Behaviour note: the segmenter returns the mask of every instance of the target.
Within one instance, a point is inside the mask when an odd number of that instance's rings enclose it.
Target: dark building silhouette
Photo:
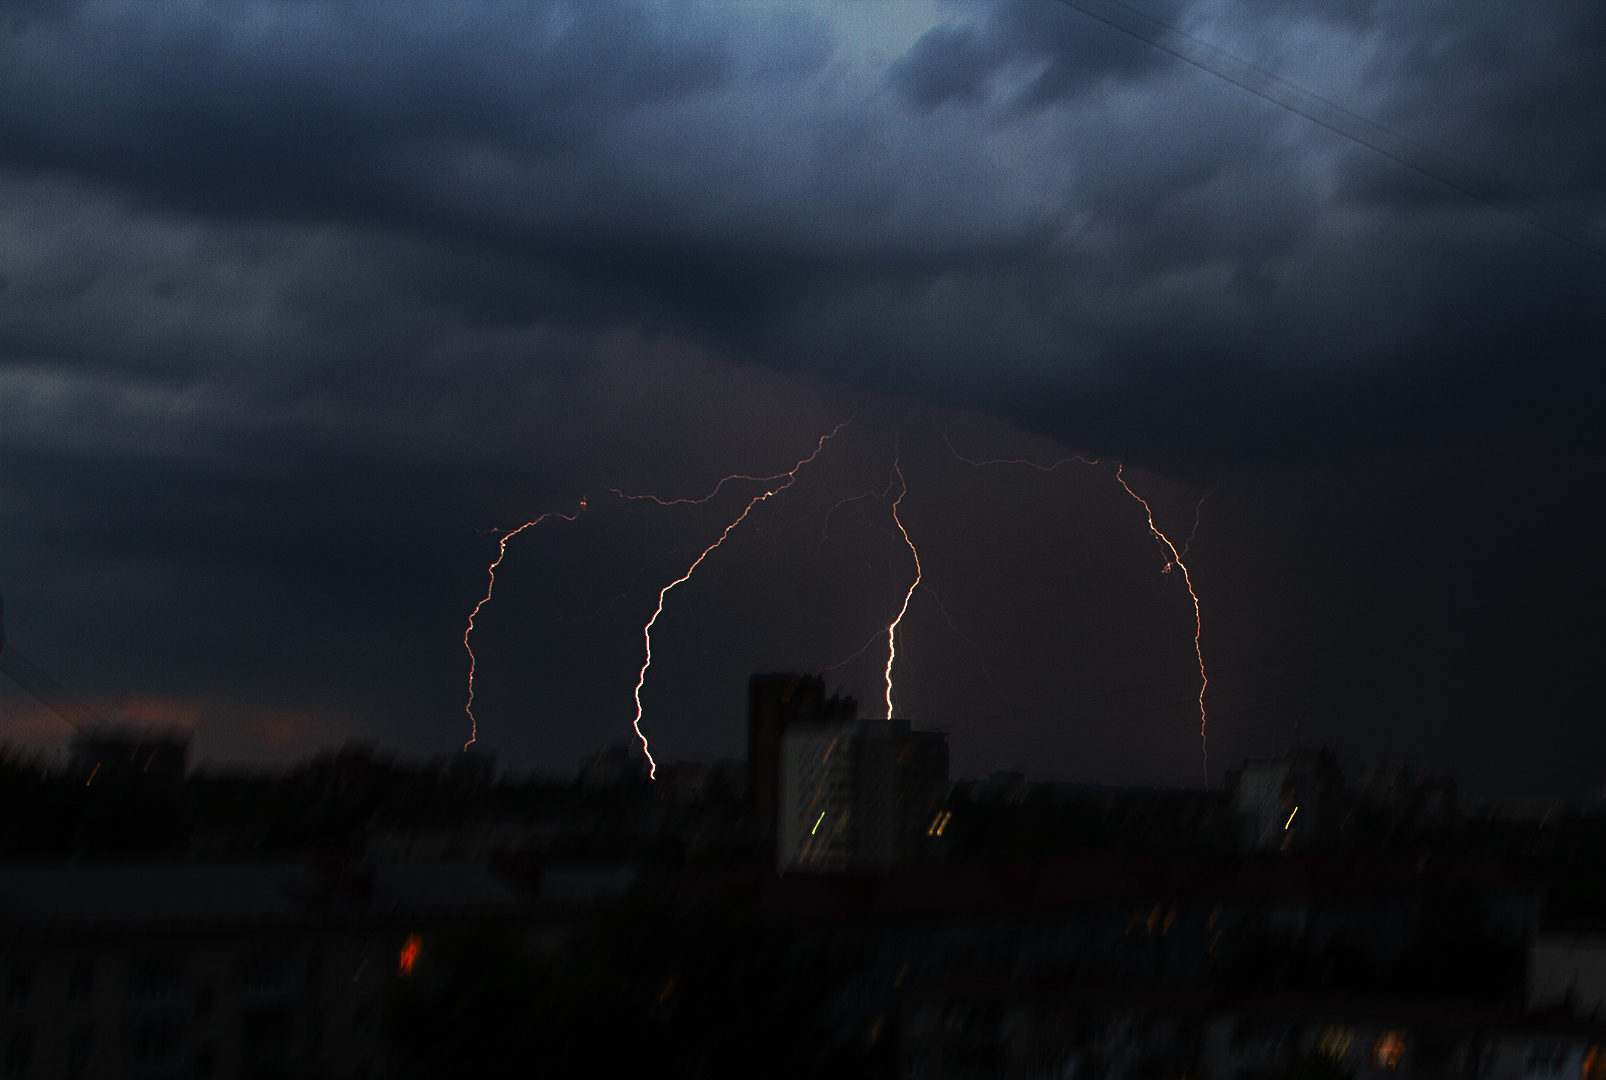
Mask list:
[[[1384,818],[1394,825],[1402,822],[1408,814],[1414,788],[1413,779],[1416,767],[1413,763],[1401,760],[1368,759],[1361,767],[1355,786],[1355,799],[1359,810]]]
[[[322,799],[359,803],[377,797],[389,787],[394,771],[395,753],[383,751],[371,740],[351,739],[335,751],[321,753],[291,772],[292,781],[309,789]]]
[[[1411,809],[1411,828],[1414,833],[1433,832],[1453,827],[1458,815],[1458,784],[1454,777],[1441,775],[1427,777],[1417,783],[1412,794]]]
[[[188,731],[176,728],[157,729],[125,725],[101,724],[74,732],[69,744],[69,773],[87,784],[99,782],[136,780],[150,786],[177,790],[185,778],[190,738]]]
[[[582,790],[590,792],[614,792],[636,788],[645,783],[647,776],[646,764],[632,747],[612,745],[603,748],[589,761],[582,765],[579,776],[579,784]]]
[[[1411,835],[1435,832],[1451,827],[1457,816],[1457,784],[1453,777],[1438,775],[1423,777],[1421,768],[1412,762],[1397,760],[1369,760],[1362,767],[1355,788],[1355,803],[1358,810],[1387,825],[1391,832],[1400,831]]]
[[[653,785],[652,794],[656,800],[675,803],[693,803],[701,799],[710,771],[708,763],[693,761],[678,761],[664,764],[658,771],[657,783]]]
[[[824,678],[781,671],[777,673],[756,673],[750,677],[748,700],[748,762],[750,815],[755,835],[773,839],[778,819],[780,784],[780,743],[786,728],[795,721],[850,722],[857,719],[857,701],[851,697],[826,696]]]

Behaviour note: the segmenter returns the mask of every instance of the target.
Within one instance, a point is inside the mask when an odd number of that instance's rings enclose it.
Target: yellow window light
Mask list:
[[[1320,1056],[1333,1063],[1341,1063],[1346,1059],[1352,1045],[1354,1034],[1353,1029],[1336,1026],[1328,1026],[1322,1031],[1317,1043],[1317,1050]]]

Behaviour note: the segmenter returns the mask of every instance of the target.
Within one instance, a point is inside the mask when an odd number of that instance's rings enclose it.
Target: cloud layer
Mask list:
[[[330,697],[340,669],[366,672],[348,692],[407,731],[452,708],[457,676],[383,695],[387,679],[447,648],[484,561],[474,533],[615,485],[662,491],[794,454],[843,415],[906,416],[912,402],[979,411],[1008,424],[1207,485],[1222,470],[1260,477],[1415,459],[1429,472],[1474,453],[1531,455],[1571,490],[1593,481],[1606,263],[1059,4],[677,5],[584,2],[522,5],[51,5],[20,8],[0,33],[0,521],[11,610],[64,657],[79,649],[68,610],[101,612],[84,645],[127,660],[82,668],[81,681],[140,687],[135,671],[193,652],[199,694],[248,697],[260,714]],[[1286,4],[1145,3],[1143,11],[1603,228],[1606,224],[1606,17],[1589,5]]]

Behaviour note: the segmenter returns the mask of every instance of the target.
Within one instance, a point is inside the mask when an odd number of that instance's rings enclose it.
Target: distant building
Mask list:
[[[1506,826],[1520,826],[1541,828],[1558,826],[1572,817],[1574,809],[1566,800],[1544,799],[1502,799],[1483,804],[1480,815],[1487,823]]]
[[[912,731],[907,720],[866,720],[850,722],[793,722],[782,737],[780,751],[780,804],[777,828],[777,868],[834,872],[883,869],[921,863],[940,850],[941,810],[947,792],[948,748],[945,733]]]
[[[613,792],[640,785],[646,780],[646,764],[635,752],[633,747],[608,746],[603,748],[589,761],[582,765],[578,778],[580,787],[587,792]]]
[[[459,792],[470,794],[482,792],[493,784],[495,777],[495,754],[470,750],[457,752],[447,758],[442,771],[442,779]]]
[[[653,787],[653,797],[661,801],[685,804],[695,802],[701,798],[709,776],[710,769],[708,763],[693,761],[682,761],[665,764],[659,768],[657,780]]]
[[[1386,818],[1392,823],[1398,824],[1404,820],[1410,809],[1414,785],[1413,779],[1416,768],[1411,762],[1400,760],[1383,760],[1373,759],[1365,762],[1358,775],[1355,788],[1357,808],[1364,812]]]
[[[1301,850],[1332,837],[1338,828],[1344,789],[1344,774],[1335,752],[1326,748],[1298,749],[1280,758],[1246,760],[1242,768],[1228,773],[1228,789],[1239,832],[1239,848],[1246,851]]]
[[[851,722],[857,718],[857,701],[851,697],[826,696],[824,678],[787,672],[753,674],[749,680],[747,746],[749,817],[756,835],[767,838],[774,837],[779,812],[781,776],[780,769],[781,741],[786,730],[793,722],[808,721],[818,723]]]
[[[730,804],[745,805],[748,797],[748,777],[747,762],[737,759],[719,759],[710,764],[703,789],[703,796],[707,799]]]
[[[1527,1007],[1534,1012],[1560,1010],[1578,1019],[1599,1023],[1606,1020],[1606,938],[1598,934],[1551,934],[1540,937],[1530,946],[1527,976]]]
[[[1459,821],[1458,806],[1458,784],[1452,776],[1429,776],[1417,783],[1412,796],[1410,815],[1410,826],[1412,831],[1418,833],[1441,831],[1454,825]]]
[[[190,738],[189,731],[177,728],[148,728],[131,725],[103,724],[75,732],[69,743],[69,774],[88,783],[116,780],[134,780],[154,786],[176,790],[182,783],[186,772]]]
[[[378,797],[392,785],[396,755],[380,750],[372,740],[351,739],[337,750],[321,752],[292,770],[289,777],[292,783],[306,787],[323,800],[361,802]]]
[[[979,802],[992,802],[1010,804],[1019,804],[1025,797],[1029,790],[1025,775],[1014,771],[995,771],[986,778],[973,781],[969,786],[969,794],[972,799]]]

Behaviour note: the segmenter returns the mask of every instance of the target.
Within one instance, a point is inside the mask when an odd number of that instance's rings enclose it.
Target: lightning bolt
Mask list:
[[[652,494],[627,494],[617,488],[608,489],[614,494],[626,500],[647,500],[662,506],[686,504],[694,505],[707,502],[716,497],[726,484],[740,479],[765,483],[792,477],[801,466],[813,460],[825,442],[851,422],[851,418],[840,423],[829,433],[821,438],[814,454],[796,464],[791,470],[768,476],[759,476],[744,474],[731,474],[720,479],[708,494],[700,497],[664,499]]]
[[[583,496],[574,515],[551,511],[531,520],[506,533],[500,538],[498,554],[488,567],[488,583],[486,593],[476,604],[470,614],[463,637],[463,645],[469,656],[468,693],[465,710],[471,724],[470,739],[462,746],[465,752],[477,741],[477,722],[472,710],[476,659],[469,640],[475,625],[475,619],[485,604],[489,602],[494,591],[495,571],[506,556],[508,542],[523,531],[540,523],[550,517],[555,516],[573,522],[586,507],[586,501]]]
[[[758,480],[766,483],[781,481],[750,499],[739,515],[725,527],[718,537],[700,553],[683,574],[660,590],[655,611],[643,628],[645,658],[634,691],[636,712],[632,725],[649,765],[649,779],[655,778],[656,764],[650,752],[649,742],[641,728],[643,713],[641,693],[648,670],[652,663],[652,630],[663,611],[667,594],[692,576],[700,564],[747,518],[754,507],[793,485],[800,469],[815,460],[822,451],[826,442],[851,421],[844,421],[820,438],[813,452],[796,462],[790,470],[768,477],[754,477],[735,474],[721,479],[710,494],[701,498],[664,500],[650,495],[629,496],[613,489],[623,499],[648,499],[662,505],[706,502],[719,492],[726,482],[736,479]]]
[[[920,585],[923,572],[918,552],[898,514],[898,508],[907,492],[907,486],[899,465],[899,460],[895,457],[893,470],[900,491],[891,508],[893,519],[915,559],[916,575],[907,592],[899,612],[887,629],[888,658],[885,669],[886,701],[886,718],[890,720],[893,716],[893,670],[896,659],[896,635],[898,627],[905,615],[915,591]]]
[[[1072,454],[1049,465],[1045,465],[1028,459],[1002,459],[974,460],[959,453],[947,435],[941,428],[937,426],[937,430],[953,456],[964,463],[977,467],[997,465],[1025,465],[1039,471],[1050,473],[1056,470],[1061,466],[1074,461],[1089,465],[1099,465],[1099,458],[1088,459],[1079,454]]]
[[[1123,465],[1116,461],[1116,479],[1130,496],[1143,506],[1149,530],[1168,556],[1162,573],[1170,573],[1173,567],[1179,569],[1194,608],[1195,622],[1194,646],[1199,668],[1201,683],[1199,695],[1200,729],[1201,744],[1206,780],[1208,785],[1208,747],[1206,731],[1207,714],[1204,699],[1208,683],[1200,642],[1202,627],[1200,603],[1191,583],[1191,578],[1183,559],[1197,536],[1203,504],[1215,490],[1214,486],[1201,497],[1196,507],[1192,529],[1180,552],[1156,526],[1149,504],[1129,486],[1122,475]],[[1089,459],[1076,453],[1047,465],[1028,459],[1002,459],[974,460],[959,453],[947,435],[933,420],[933,424],[954,457],[972,466],[1011,465],[1024,465],[1043,472],[1053,472],[1063,465],[1074,461],[1097,466],[1099,458]]]
[[[1208,785],[1208,747],[1206,729],[1207,716],[1204,699],[1208,682],[1200,644],[1202,628],[1200,603],[1191,583],[1189,572],[1176,547],[1156,526],[1150,505],[1129,486],[1122,475],[1123,465],[1117,461],[1116,479],[1132,498],[1144,507],[1148,527],[1152,535],[1169,556],[1161,573],[1170,573],[1173,567],[1181,571],[1183,581],[1193,604],[1195,619],[1194,645],[1199,668],[1201,683],[1198,699],[1200,719],[1200,736],[1206,780]],[[1200,509],[1196,508],[1194,531],[1197,531]],[[1198,506],[1202,508],[1204,497]]]
[[[1210,496],[1214,494],[1220,484],[1221,478],[1218,474],[1216,482],[1199,500],[1196,505],[1194,523],[1188,539],[1183,545],[1181,554],[1185,556],[1196,538],[1201,519],[1203,506]]]

